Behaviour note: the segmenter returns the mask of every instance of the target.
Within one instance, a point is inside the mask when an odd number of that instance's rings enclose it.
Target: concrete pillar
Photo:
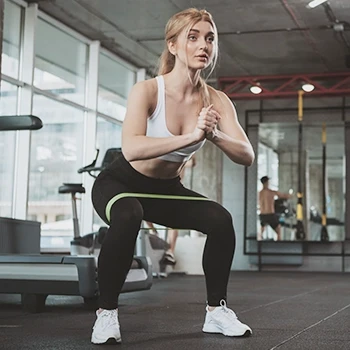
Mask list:
[[[209,141],[207,141],[201,150],[196,153],[196,166],[192,168],[187,168],[185,172],[183,182],[185,186],[210,198],[220,203],[222,202],[222,173],[223,155],[221,150]]]

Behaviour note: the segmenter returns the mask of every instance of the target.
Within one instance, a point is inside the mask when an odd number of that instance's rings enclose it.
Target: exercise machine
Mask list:
[[[73,232],[74,236],[72,241],[70,243],[70,249],[71,255],[93,255],[98,256],[101,248],[101,244],[108,228],[106,227],[102,227],[96,232],[89,233],[82,236],[80,234],[79,218],[77,212],[77,201],[78,199],[77,194],[85,194],[85,189],[82,183],[63,183],[63,185],[59,187],[58,192],[61,194],[70,194],[71,196],[72,215],[73,225]],[[111,148],[107,150],[100,166],[96,166],[99,153],[99,150],[96,151],[95,157],[92,163],[78,170],[79,174],[87,173],[94,178],[98,177],[94,174],[103,170],[116,159],[117,155],[121,153],[121,148]]]
[[[95,307],[98,294],[97,271],[97,259],[95,255],[79,255],[75,256],[69,255],[40,254],[40,251],[34,251],[29,254],[13,253],[9,252],[0,255],[0,293],[21,294],[22,305],[27,312],[40,312],[44,310],[47,295],[75,295],[82,296],[86,305],[90,307]],[[152,284],[152,271],[150,259],[143,256],[135,256],[130,270],[122,290],[124,292],[150,289]],[[19,130],[37,130],[43,127],[42,122],[38,117],[28,115],[26,116],[6,116],[0,117],[0,131]],[[0,230],[0,246],[2,243],[2,234]]]

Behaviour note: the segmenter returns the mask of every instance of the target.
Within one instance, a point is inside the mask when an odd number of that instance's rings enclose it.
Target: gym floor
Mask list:
[[[324,350],[350,349],[350,283],[348,275],[333,273],[251,272],[232,272],[230,280],[228,305],[236,312],[240,320],[248,324],[253,330],[253,336],[246,338],[232,338],[201,333],[205,312],[205,285],[203,276],[170,275],[167,279],[155,280],[151,290],[122,294],[120,301],[120,319],[123,343],[114,347],[126,349],[167,349],[237,349],[241,350],[290,349]],[[22,312],[19,295],[0,295],[0,349],[10,350],[27,349],[78,350],[97,349],[90,342],[91,329],[95,319],[94,311],[85,310],[81,297],[48,296],[46,311],[40,314],[31,314]],[[114,346],[107,346],[108,350]]]

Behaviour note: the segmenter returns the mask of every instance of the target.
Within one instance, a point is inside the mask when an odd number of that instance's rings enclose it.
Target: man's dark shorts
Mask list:
[[[264,227],[267,225],[271,226],[274,230],[280,224],[279,221],[277,214],[273,213],[271,214],[260,214],[260,222],[262,227]]]

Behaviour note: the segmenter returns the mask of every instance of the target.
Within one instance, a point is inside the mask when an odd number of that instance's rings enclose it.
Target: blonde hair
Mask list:
[[[208,106],[210,103],[210,97],[208,87],[206,80],[214,70],[217,61],[218,53],[218,36],[217,29],[211,14],[204,9],[200,10],[195,8],[189,8],[173,15],[169,20],[165,28],[165,47],[159,59],[159,64],[158,75],[163,75],[169,73],[175,67],[175,57],[168,49],[167,43],[170,42],[175,43],[183,29],[188,33],[195,24],[201,21],[206,21],[210,23],[214,30],[215,39],[214,42],[213,58],[209,66],[210,70],[206,78],[199,76],[196,86],[200,94],[204,106]]]

